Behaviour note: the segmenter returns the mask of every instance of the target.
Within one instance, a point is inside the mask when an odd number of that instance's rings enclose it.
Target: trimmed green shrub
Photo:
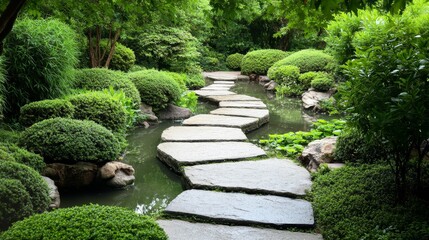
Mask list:
[[[154,111],[158,111],[165,108],[168,104],[176,101],[180,98],[181,94],[180,87],[178,83],[174,79],[164,72],[162,72],[155,70],[146,70],[142,71],[130,73],[128,75],[132,81],[133,81],[140,93],[141,101],[153,107]]]
[[[74,107],[68,100],[58,99],[52,100],[44,100],[30,103],[23,106],[20,111],[20,123],[26,127],[30,126],[35,123],[46,119],[58,117],[71,118],[74,112]]]
[[[318,77],[323,77],[329,75],[325,72],[317,72],[309,71],[311,72],[307,72],[300,75],[298,80],[302,85],[306,86],[307,89],[311,87],[311,81]]]
[[[180,99],[178,100],[176,105],[182,107],[190,109],[194,114],[197,110],[198,102],[198,97],[195,92],[191,91],[190,91],[183,93]]]
[[[114,71],[103,68],[93,68],[89,69],[82,69],[76,72],[74,87],[83,89],[99,91],[107,89],[111,86],[116,90],[122,90],[126,96],[132,99],[133,103],[135,109],[139,109],[141,100],[139,92],[136,87],[124,73],[118,71]]]
[[[33,153],[21,148],[14,144],[8,143],[0,143],[0,150],[4,151],[5,153],[9,154],[13,161],[23,164],[32,168],[41,173],[44,171],[45,165],[44,160],[40,155]]]
[[[124,132],[127,126],[127,122],[125,109],[121,102],[115,99],[111,95],[101,92],[89,92],[76,95],[71,95],[69,98],[70,102],[75,106],[75,110],[73,118],[83,120],[91,120],[115,132]]]
[[[0,138],[2,142],[17,143],[19,139],[20,136],[20,132],[12,130],[0,129]]]
[[[7,60],[7,100],[8,112],[14,113],[18,113],[20,107],[30,102],[59,97],[68,91],[71,82],[73,78],[74,68],[78,61],[77,59],[78,53],[76,39],[75,41],[76,34],[68,25],[58,20],[50,19],[30,20],[32,19],[24,19],[17,22],[11,32],[4,41],[4,55]]]
[[[312,188],[313,206],[316,220],[325,240],[348,239],[399,239],[403,240],[414,239],[429,239],[429,228],[428,219],[429,209],[426,202],[418,199],[414,199],[404,204],[396,204],[395,189],[395,179],[389,166],[373,165],[363,165],[356,167],[348,166],[322,174],[317,174],[314,180]]]
[[[113,70],[118,70],[126,72],[128,72],[135,63],[136,61],[136,57],[133,50],[118,42],[116,42],[115,49],[112,59],[110,63],[109,68]]]
[[[234,70],[240,70],[241,66],[242,58],[243,60],[244,55],[239,53],[229,55],[226,59],[226,64],[229,69]]]
[[[48,240],[61,239],[102,240],[106,239],[125,240],[139,240],[143,239],[158,240],[167,240],[168,238],[166,234],[160,226],[152,219],[146,216],[139,215],[130,210],[118,207],[110,206],[87,205],[83,206],[61,209],[55,211],[32,216],[32,217],[16,223],[8,230],[0,236],[2,240],[29,239],[44,239]]]
[[[325,92],[331,89],[334,85],[334,80],[331,78],[333,77],[325,76],[316,76],[311,82],[311,87],[318,91]]]
[[[167,74],[177,82],[180,88],[182,94],[184,92],[187,90],[186,81],[187,75],[183,73],[170,72],[166,71],[164,72]]]
[[[335,66],[335,61],[333,57],[327,54],[320,50],[309,49],[305,49],[294,53],[287,57],[273,64],[273,67],[279,67],[285,65],[293,65],[299,67],[301,73],[312,71],[328,71]]]
[[[49,189],[47,184],[38,172],[31,168],[22,164],[14,162],[8,161],[0,161],[0,179],[12,179],[20,181],[29,195],[32,203],[32,207],[33,213],[40,213],[48,209],[51,200],[49,196]]]
[[[0,178],[0,202],[1,206],[0,211],[0,230],[4,230],[8,228],[11,224],[15,222],[31,215],[34,213],[30,195],[26,190],[24,186],[19,180],[11,179]]]
[[[291,65],[284,65],[286,66],[275,67],[271,67],[268,71],[268,78],[275,81],[278,84],[283,84],[288,85],[297,84],[298,79],[300,75],[300,71],[298,67]]]
[[[20,138],[19,145],[44,157],[46,162],[61,162],[72,163],[80,161],[97,162],[101,162],[114,160],[120,155],[120,145],[118,140],[111,131],[100,125],[92,121],[59,118],[55,118],[42,121],[35,124],[25,130]]]
[[[0,148],[0,160],[3,161],[12,161],[14,162],[15,160],[13,156],[9,153],[6,151]]]
[[[253,74],[265,75],[270,67],[275,63],[282,59],[292,54],[289,52],[285,52],[280,50],[274,49],[262,49],[264,50],[259,50],[248,52],[243,58],[241,64],[241,73],[246,75]],[[292,63],[287,65],[293,65]]]
[[[198,50],[201,52],[201,56],[199,59],[199,63],[203,70],[204,71],[212,72],[213,71],[227,71],[228,69],[226,65],[225,56],[223,53],[218,52],[212,48],[210,47],[204,46]],[[199,72],[195,72],[192,74],[196,74]]]
[[[191,90],[199,89],[205,86],[205,81],[204,77],[200,74],[194,74],[192,75],[187,75],[187,77],[185,81],[187,88]]]

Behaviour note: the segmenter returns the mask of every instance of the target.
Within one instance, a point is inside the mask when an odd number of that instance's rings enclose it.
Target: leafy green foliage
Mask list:
[[[45,166],[44,160],[40,155],[33,153],[21,148],[14,144],[0,142],[0,150],[1,150],[6,154],[7,154],[11,157],[9,160],[26,165],[34,169],[40,173],[43,173]]]
[[[4,55],[7,60],[7,74],[8,78],[6,86],[7,92],[7,102],[8,112],[17,113],[20,107],[30,102],[50,98],[54,98],[62,95],[68,90],[70,81],[73,79],[73,69],[77,62],[77,45],[75,41],[75,32],[67,25],[57,20],[36,20],[24,19],[16,23],[13,30],[5,40],[4,51]]]
[[[331,98],[321,100],[319,103],[320,107],[319,111],[331,115],[337,115],[341,113],[341,110],[337,104],[337,102],[334,97],[329,97]]]
[[[13,129],[4,129],[0,128],[0,138],[2,142],[11,143],[17,143],[20,136],[20,132],[12,130]]]
[[[73,116],[73,118],[83,120],[91,120],[115,132],[124,132],[127,126],[127,122],[126,111],[119,98],[114,98],[111,94],[107,94],[102,92],[89,92],[76,95],[71,95],[68,100],[74,105],[75,109]]]
[[[133,81],[140,93],[141,101],[153,107],[154,111],[158,111],[166,107],[170,103],[177,101],[180,97],[181,93],[179,84],[171,77],[167,73],[154,70],[146,70],[142,71],[134,72],[128,74],[129,78]]]
[[[6,81],[6,73],[3,56],[0,56],[0,115],[2,115],[4,109],[5,103],[5,87],[4,85]]]
[[[305,49],[294,53],[273,64],[273,67],[279,67],[285,65],[293,65],[299,67],[301,73],[312,71],[328,71],[333,68],[335,63],[335,59],[331,56],[327,54],[320,50],[309,49]]]
[[[71,118],[74,113],[74,107],[68,100],[58,99],[51,100],[44,100],[30,103],[23,106],[20,111],[20,123],[26,127],[30,126],[35,123],[46,119],[58,117]]]
[[[182,94],[181,98],[177,101],[177,105],[181,107],[188,108],[193,112],[194,112],[194,114],[197,109],[198,101],[198,97],[195,93],[195,92],[190,91]]]
[[[139,92],[136,87],[124,73],[118,71],[114,71],[103,68],[94,68],[90,69],[82,69],[77,71],[76,76],[74,82],[74,87],[83,89],[100,91],[104,89],[108,89],[110,85],[116,90],[122,90],[126,96],[132,99],[134,109],[139,109],[141,100]]]
[[[248,75],[253,73],[263,75],[267,74],[268,69],[275,63],[280,60],[290,55],[291,53],[275,49],[264,49],[262,50],[258,50],[249,52],[243,57],[241,65],[241,70],[242,74]]]
[[[165,232],[158,225],[154,220],[146,216],[141,216],[130,210],[118,207],[110,206],[87,205],[83,206],[61,209],[52,212],[36,215],[15,224],[7,231],[0,236],[3,240],[22,239],[78,239],[87,240],[91,239],[98,240],[107,239],[130,240],[144,239],[159,240],[167,240],[168,238]]]
[[[291,65],[283,65],[285,66],[273,67],[269,68],[268,73],[268,78],[275,81],[276,83],[280,84],[289,85],[296,84],[298,79],[300,75],[300,71],[298,67]]]
[[[19,145],[31,151],[39,154],[44,157],[45,161],[50,162],[76,162],[80,161],[97,162],[101,162],[114,160],[120,155],[120,146],[117,138],[106,128],[92,121],[57,118],[42,121],[35,124],[25,130],[20,138]]]
[[[183,73],[170,72],[165,72],[165,73],[175,80],[179,86],[182,93],[186,91],[187,90],[186,81],[187,75]]]
[[[199,60],[199,63],[201,67],[204,71],[224,71],[228,70],[227,65],[226,67],[225,55],[219,52],[218,52],[213,49],[209,47],[204,46],[199,49],[200,53],[201,51],[201,56]]]
[[[328,75],[324,76],[319,76],[314,78],[311,82],[311,87],[315,89],[317,91],[325,92],[330,90],[334,85],[334,81],[332,77]]]
[[[429,229],[427,218],[429,211],[425,202],[415,199],[404,205],[395,205],[395,182],[388,166],[374,165],[363,165],[356,167],[347,166],[324,174],[317,174],[312,187],[313,205],[316,219],[324,239],[404,239],[427,239],[429,236]]]
[[[315,72],[311,71],[309,72],[305,72],[307,73],[300,74],[299,79],[298,79],[301,84],[305,86],[306,86],[307,89],[311,87],[311,81],[318,77],[323,77],[328,76],[328,74],[324,72]]]
[[[189,74],[186,79],[185,82],[188,89],[193,90],[198,89],[204,87],[206,83],[205,82],[204,77],[200,74]]]
[[[313,123],[313,127],[311,131],[307,132],[300,131],[296,132],[290,132],[283,134],[273,134],[269,135],[269,139],[261,139],[259,143],[287,157],[297,157],[311,141],[322,139],[329,136],[339,136],[344,128],[346,123],[345,121],[335,119],[330,121],[322,120],[318,120]]]
[[[241,63],[244,56],[244,55],[239,53],[235,53],[230,55],[226,58],[226,64],[229,69],[234,70],[240,70],[241,68]]]
[[[126,72],[129,71],[136,61],[136,57],[133,50],[118,42],[116,42],[115,47],[115,51],[113,55],[113,57],[109,66],[110,69],[114,70],[118,70]],[[107,42],[103,45],[107,47]]]
[[[114,100],[118,102],[120,102],[124,109],[126,117],[126,127],[128,128],[132,128],[138,120],[139,116],[138,113],[141,111],[135,109],[134,106],[132,99],[126,96],[126,94],[121,90],[116,90],[111,86],[110,85],[109,89],[104,89],[103,92],[104,94],[108,95]]]

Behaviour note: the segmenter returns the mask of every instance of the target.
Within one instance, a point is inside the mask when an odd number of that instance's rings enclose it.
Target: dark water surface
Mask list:
[[[163,131],[167,128],[174,125],[180,125],[180,123],[168,121],[146,129],[140,128],[132,131],[127,138],[129,143],[128,152],[124,160],[124,162],[133,166],[136,171],[135,175],[136,179],[134,186],[124,190],[90,190],[78,193],[61,193],[61,207],[65,207],[76,206],[91,203],[95,203],[103,205],[111,205],[125,207],[134,210],[139,213],[153,213],[164,208],[167,204],[184,190],[181,178],[156,159],[156,150],[157,146],[160,142],[160,137]],[[259,129],[248,134],[249,139],[268,138],[268,134],[289,132],[288,131],[308,130],[310,126],[311,117],[302,112],[300,99],[277,99],[272,95],[266,93],[262,87],[256,83],[248,82],[239,82],[231,91],[252,96],[262,99],[267,105],[270,112],[270,122]],[[216,108],[216,106],[208,103],[200,103],[198,113],[206,113]]]

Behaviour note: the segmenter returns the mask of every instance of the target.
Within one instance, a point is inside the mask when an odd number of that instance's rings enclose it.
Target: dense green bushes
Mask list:
[[[5,159],[7,160],[14,161],[28,166],[34,169],[40,173],[44,171],[45,166],[44,159],[39,155],[28,151],[24,149],[20,148],[14,144],[10,143],[4,143],[0,142],[0,150],[5,154],[7,154],[9,159]]]
[[[1,55],[0,57],[0,116],[2,115],[5,105],[5,94],[6,94],[4,85],[6,81],[6,72],[4,64],[4,59]]]
[[[87,240],[91,239],[98,240],[106,239],[129,240],[145,239],[156,240],[167,240],[168,238],[165,232],[158,225],[154,220],[146,216],[139,215],[130,210],[117,207],[92,205],[61,209],[56,211],[37,215],[16,223],[7,231],[0,235],[0,238],[4,240],[27,239],[47,239],[51,240],[58,239],[78,239]]]
[[[140,93],[141,101],[153,107],[154,111],[158,111],[168,106],[168,104],[176,101],[180,98],[181,94],[180,88],[178,84],[174,79],[164,72],[162,72],[155,70],[144,70],[127,74],[136,86]]]
[[[200,74],[189,74],[191,75],[187,75],[187,77],[185,81],[186,85],[188,89],[193,90],[201,88],[205,86],[205,82],[204,77]]]
[[[75,32],[67,25],[57,20],[35,20],[25,19],[17,22],[13,29],[4,42],[4,55],[7,61],[7,105],[9,112],[17,113],[20,107],[30,102],[50,98],[54,98],[59,96],[68,91],[70,81],[73,79],[73,69],[77,62],[77,45],[75,41]]]
[[[133,50],[125,46],[118,42],[116,42],[115,46],[115,50],[112,59],[110,63],[109,68],[113,70],[118,70],[126,72],[128,72],[135,63],[136,61],[136,57]],[[106,42],[102,45],[106,46],[108,42]]]
[[[325,92],[329,90],[334,86],[334,82],[333,78],[328,75],[324,75],[326,76],[319,76],[314,78],[311,82],[311,87],[315,89],[316,91]]]
[[[241,63],[244,56],[245,55],[238,53],[237,53],[229,55],[226,59],[226,64],[229,69],[234,70],[240,70],[241,68]]]
[[[187,90],[186,81],[187,75],[183,73],[169,72],[164,72],[168,75],[176,81],[176,82],[179,86],[182,93],[186,91]]]
[[[272,65],[273,69],[285,65],[293,65],[299,67],[301,73],[312,71],[327,71],[332,70],[335,64],[335,59],[331,56],[327,54],[320,50],[309,49],[305,49],[294,53],[279,61]]]
[[[55,118],[42,121],[35,124],[25,130],[20,138],[19,145],[31,151],[39,154],[44,157],[46,162],[76,162],[80,161],[99,162],[115,160],[120,153],[121,147],[117,138],[109,130],[102,126],[91,121],[84,121],[71,119]]]
[[[399,239],[403,240],[414,239],[429,239],[429,225],[427,221],[429,212],[427,204],[422,201],[415,199],[403,205],[395,205],[396,200],[395,193],[395,182],[394,177],[391,173],[389,166],[369,165],[362,165],[358,167],[346,167],[316,176],[312,187],[313,205],[316,219],[324,239],[330,240],[343,239]]]
[[[20,111],[20,123],[24,126],[28,127],[35,123],[46,119],[58,117],[71,118],[74,113],[74,107],[68,100],[58,99],[52,100],[44,100],[30,103],[23,106]]]
[[[18,183],[11,181],[6,181],[5,184],[8,184],[11,189],[5,189],[5,186],[1,186],[0,195],[2,206],[0,209],[1,228],[7,228],[13,221],[18,220],[35,213],[39,213],[47,210],[51,200],[49,196],[49,190],[47,185],[38,172],[27,166],[17,163],[9,161],[0,161],[0,180],[5,179],[10,179],[20,182]],[[14,191],[17,195],[7,195],[9,191]],[[29,196],[30,202],[26,201]],[[18,214],[15,217],[15,212]],[[22,197],[22,202],[20,201]]]
[[[116,90],[122,90],[126,96],[132,99],[135,109],[138,109],[140,106],[140,101],[141,101],[139,92],[135,86],[130,80],[124,73],[118,71],[114,71],[103,68],[94,68],[90,69],[82,69],[77,71],[75,76],[74,87],[83,89],[101,91],[99,90],[108,89],[110,85]]]
[[[243,58],[241,64],[241,70],[242,74],[248,75],[253,73],[256,74],[265,75],[270,67],[275,63],[284,58],[290,55],[291,53],[275,49],[265,49],[263,50],[259,50],[248,52]]]
[[[117,100],[113,98],[109,95],[105,93],[101,92],[89,92],[70,96],[69,100],[75,107],[75,111],[73,116],[75,119],[86,120],[91,120],[115,132],[124,132],[126,129],[126,114],[124,106]]]
[[[274,80],[276,83],[281,84],[289,85],[296,84],[298,79],[300,75],[300,71],[298,67],[290,65],[284,65],[286,66],[282,66],[275,68],[270,68],[268,72],[268,77],[270,80]]]

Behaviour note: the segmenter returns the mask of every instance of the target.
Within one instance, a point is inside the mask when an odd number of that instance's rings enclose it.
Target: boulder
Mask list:
[[[320,164],[325,163],[331,163],[334,161],[333,157],[333,153],[335,149],[335,145],[338,137],[333,136],[311,142],[303,151],[299,159],[308,170],[313,172],[317,170]]]
[[[141,103],[140,108],[140,114],[144,116],[144,118],[148,123],[153,124],[157,124],[158,122],[158,118],[153,111],[151,106],[147,105],[143,103]]]
[[[89,186],[93,184],[96,177],[98,168],[96,164],[85,162],[79,162],[75,164],[71,164],[57,163],[47,164],[45,170],[44,175],[54,180],[55,184],[58,188],[80,188]]]
[[[50,209],[56,209],[60,207],[60,195],[58,189],[53,180],[47,177],[43,176],[43,178],[47,184],[49,188],[49,195],[51,199],[51,202],[49,206]]]
[[[159,117],[159,119],[166,120],[177,120],[186,119],[192,116],[192,112],[189,109],[181,107],[176,106],[172,104],[169,104],[166,108],[160,111],[158,115]]]
[[[277,83],[272,80],[270,81],[264,85],[264,88],[268,91],[274,91],[277,85]]]
[[[268,82],[271,80],[266,76],[261,76],[263,75],[259,76],[258,80],[260,81],[258,82]]]
[[[133,167],[122,162],[112,161],[114,162],[109,162],[99,169],[98,174],[98,178],[108,186],[115,188],[122,188],[127,186],[133,184],[135,179],[134,175],[135,171]]]
[[[320,109],[320,107],[319,102],[323,100],[328,99],[333,95],[333,92],[332,91],[326,92],[318,92],[311,89],[304,93],[303,92],[302,99],[303,105],[305,109],[314,110],[316,111]]]
[[[254,74],[250,74],[249,76],[249,80],[252,81],[257,81],[258,79],[258,75]]]

